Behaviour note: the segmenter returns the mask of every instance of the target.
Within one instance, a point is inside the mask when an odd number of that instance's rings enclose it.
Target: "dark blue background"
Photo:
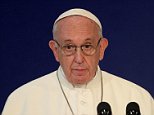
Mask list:
[[[109,72],[122,77],[135,83],[145,88],[154,96],[154,89],[153,85],[154,77],[154,33],[154,4],[153,0],[125,0],[127,1],[107,0],[94,1],[84,0],[80,1],[76,0],[57,1],[45,0],[33,0],[29,1],[25,0],[1,0],[0,3],[0,70],[0,74],[1,78],[0,83],[0,113],[2,109],[7,98],[10,93],[18,87],[30,81],[57,69],[58,65],[55,61],[53,55],[48,46],[48,42],[52,37],[52,24],[59,14],[68,9],[76,7],[84,8],[89,10],[95,14],[101,21],[103,25],[104,32],[103,33],[105,37],[109,39],[109,46],[106,51],[104,60],[100,64],[102,69]]]

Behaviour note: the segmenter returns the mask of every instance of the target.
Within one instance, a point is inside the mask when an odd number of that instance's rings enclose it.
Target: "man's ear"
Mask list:
[[[57,62],[59,62],[58,47],[55,41],[54,40],[50,40],[49,42],[49,46],[52,51]]]
[[[105,38],[103,38],[100,42],[100,58],[98,59],[102,60],[104,56],[105,49],[107,48],[108,44],[108,40]]]

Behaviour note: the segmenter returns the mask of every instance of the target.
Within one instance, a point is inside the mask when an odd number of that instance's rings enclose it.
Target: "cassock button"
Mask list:
[[[80,101],[81,105],[85,105],[86,103],[86,101],[82,100]]]

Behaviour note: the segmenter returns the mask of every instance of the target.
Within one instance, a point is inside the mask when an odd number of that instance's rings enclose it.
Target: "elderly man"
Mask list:
[[[57,71],[51,73],[26,84],[15,91],[8,98],[3,111],[2,115],[97,115],[97,107],[100,102],[105,102],[109,103],[111,109],[112,115],[122,115],[126,114],[126,107],[130,102],[134,102],[138,104],[140,109],[139,112],[143,115],[154,115],[154,103],[153,99],[148,92],[139,86],[130,82],[101,70],[98,65],[99,61],[103,59],[105,50],[108,45],[107,39],[102,36],[102,27],[100,22],[97,17],[88,11],[83,9],[72,9],[65,12],[58,17],[54,24],[53,29],[53,34],[54,38],[49,43],[49,45],[54,54],[55,58],[60,64],[60,66]]]

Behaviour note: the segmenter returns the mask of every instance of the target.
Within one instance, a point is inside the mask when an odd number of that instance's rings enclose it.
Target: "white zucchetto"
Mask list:
[[[72,9],[71,9],[67,11],[66,11],[63,13],[55,20],[54,25],[60,20],[66,17],[71,16],[78,15],[79,16],[83,16],[88,18],[94,21],[95,23],[96,21],[96,25],[97,23],[100,28],[102,31],[102,26],[99,20],[95,15],[88,11],[84,9],[76,8]]]

